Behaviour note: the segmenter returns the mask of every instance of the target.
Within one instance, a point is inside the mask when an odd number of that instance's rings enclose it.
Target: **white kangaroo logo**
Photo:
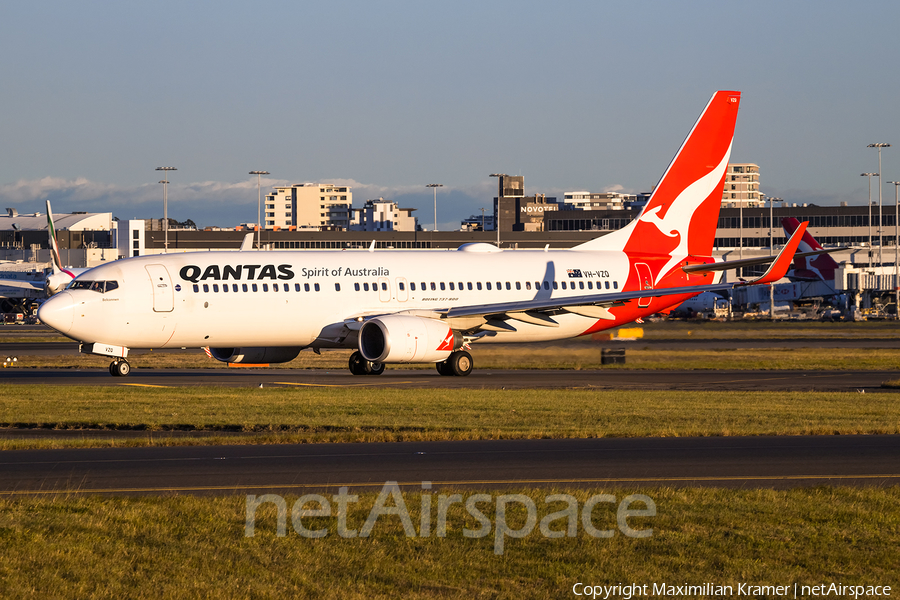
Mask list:
[[[656,280],[657,283],[676,264],[688,253],[688,234],[691,220],[695,212],[699,207],[716,189],[727,167],[731,149],[731,144],[719,164],[707,174],[687,186],[672,202],[669,206],[665,216],[661,218],[658,214],[664,207],[658,206],[640,216],[639,221],[646,222],[654,225],[666,237],[680,236],[678,244],[670,253],[671,260],[660,270]]]

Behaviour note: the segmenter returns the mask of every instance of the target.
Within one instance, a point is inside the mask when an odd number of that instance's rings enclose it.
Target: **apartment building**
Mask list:
[[[302,183],[284,187],[280,186],[275,187],[274,192],[265,196],[264,229],[287,229],[292,228],[305,229],[348,230],[350,226],[352,199],[352,193],[349,187],[325,183]]]
[[[722,207],[762,208],[765,202],[759,191],[759,165],[751,163],[729,163],[726,173],[725,184],[723,190]]]
[[[400,208],[393,200],[378,199],[368,200],[362,208],[356,209],[351,209],[351,221],[349,229],[353,231],[417,231],[417,219],[412,216],[413,208]]]

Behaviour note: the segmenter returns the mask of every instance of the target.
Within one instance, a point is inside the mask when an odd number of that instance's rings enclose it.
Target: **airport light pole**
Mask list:
[[[872,256],[872,223],[871,225],[872,217],[871,182],[871,177],[879,174],[868,172],[866,173],[861,173],[861,176],[867,176],[869,185],[868,216],[868,228],[869,232],[868,237],[869,237],[868,248],[868,267],[871,268]]]
[[[783,200],[781,198],[773,197],[769,197],[770,211],[770,256],[774,256],[774,232],[773,209],[774,202]],[[774,321],[775,317],[774,296],[774,283],[769,283],[770,307],[770,320]]]
[[[900,181],[890,181],[887,183],[895,185],[895,277],[894,281],[895,299],[895,306],[896,318],[900,320],[900,190]]]
[[[261,249],[261,241],[260,237],[261,233],[261,175],[265,174],[266,175],[271,174],[267,171],[261,170],[250,171],[249,174],[256,174],[258,177],[258,210],[257,233],[257,250]]]
[[[878,228],[879,238],[879,265],[883,265],[883,259],[882,248],[883,244],[882,237],[882,188],[883,188],[881,175],[882,171],[882,167],[881,152],[882,148],[892,147],[890,143],[876,143],[866,146],[870,148],[878,148],[879,170],[877,174],[879,181],[879,224]]]
[[[482,213],[482,220],[481,218],[482,224],[482,233],[485,229],[485,208],[480,208],[480,209]]]
[[[164,217],[163,221],[164,239],[164,254],[167,253],[168,245],[168,228],[167,205],[167,184],[169,183],[168,178],[168,172],[176,170],[178,169],[174,167],[157,167],[156,171],[164,171],[164,179],[160,183],[164,183]]]
[[[436,188],[444,186],[441,184],[427,184],[426,187],[433,189],[434,203],[434,231],[437,232],[436,215]]]
[[[500,202],[503,195],[502,192],[502,178],[507,176],[506,174],[498,173],[491,173],[490,177],[498,177],[498,193],[494,226],[497,234],[497,247],[500,248],[500,210],[501,212]]]

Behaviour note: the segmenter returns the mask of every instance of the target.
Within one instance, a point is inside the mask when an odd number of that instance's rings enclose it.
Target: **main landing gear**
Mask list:
[[[359,351],[354,351],[351,355],[349,361],[349,370],[354,375],[379,375],[383,373],[385,369],[385,364],[369,361],[363,358]]]
[[[436,368],[439,374],[443,376],[467,376],[473,371],[473,360],[471,355],[466,351],[453,352],[445,361],[436,362]]]
[[[110,374],[114,376],[124,377],[130,374],[131,368],[130,364],[124,359],[117,359],[110,364],[109,369]]]

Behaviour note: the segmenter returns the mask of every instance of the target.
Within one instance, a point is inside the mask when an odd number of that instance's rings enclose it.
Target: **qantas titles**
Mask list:
[[[266,265],[209,265],[205,269],[195,265],[186,265],[180,269],[179,274],[182,279],[194,283],[204,280],[239,280],[243,279],[252,280],[292,280],[295,276],[292,265],[286,264],[277,265],[270,264]],[[309,268],[303,267],[300,271],[300,277],[306,279],[329,276],[340,277],[384,277],[389,276],[389,270],[383,267],[369,268],[352,268],[348,267],[328,268]]]

